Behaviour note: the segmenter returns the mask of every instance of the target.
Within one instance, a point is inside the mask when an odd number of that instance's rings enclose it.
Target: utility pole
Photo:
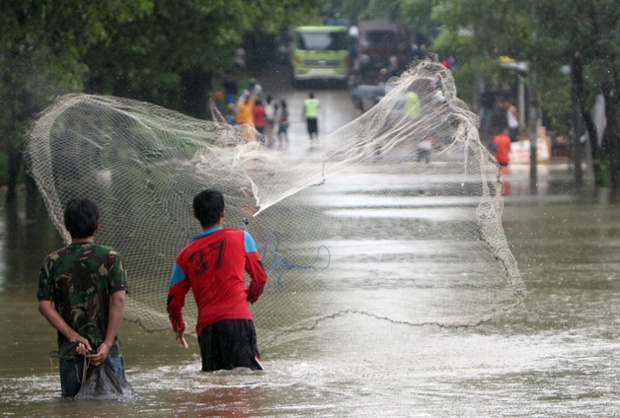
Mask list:
[[[528,93],[529,104],[528,109],[529,111],[528,118],[530,145],[530,189],[532,194],[537,194],[537,144],[538,134],[537,130],[538,126],[538,95],[537,88],[536,73],[531,62],[530,61],[528,68],[529,84]],[[536,22],[536,12],[535,3],[532,3],[531,16],[533,22]],[[537,43],[537,33],[534,31],[531,35],[532,44],[534,47]]]
[[[538,126],[538,107],[536,73],[530,66],[528,74],[529,81],[528,92],[528,118],[530,147],[530,189],[533,194],[535,194],[537,190],[537,140],[538,134],[537,130]]]
[[[580,118],[579,105],[576,99],[575,87],[573,85],[572,91],[573,101],[572,99],[573,108],[572,126],[573,134],[573,158],[575,173],[575,179],[576,185],[579,189],[583,184],[582,155],[583,154],[581,140],[581,129]]]

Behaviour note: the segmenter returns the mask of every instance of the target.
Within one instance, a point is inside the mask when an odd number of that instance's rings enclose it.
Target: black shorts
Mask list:
[[[309,118],[307,120],[307,127],[308,133],[313,134],[314,132],[314,134],[318,133],[318,121],[317,119]]]
[[[224,369],[230,370],[236,367],[245,367],[255,370],[263,370],[260,360],[257,343],[255,328],[252,320],[245,320],[238,319],[234,320],[223,320],[208,326],[203,329],[198,339],[201,351],[202,363],[202,371],[210,371]]]

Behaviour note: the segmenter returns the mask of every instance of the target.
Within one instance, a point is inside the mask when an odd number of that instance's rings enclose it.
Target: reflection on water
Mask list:
[[[24,205],[17,202],[4,207],[0,221],[0,238],[3,256],[0,260],[0,290],[4,290],[16,284],[23,284],[26,275],[36,275],[46,253],[62,245],[61,239],[49,221],[45,207],[41,201],[37,201],[26,206],[27,210],[23,209]]]
[[[619,393],[620,345],[620,258],[620,220],[618,209],[602,195],[542,194],[547,186],[541,185],[536,196],[513,194],[507,197],[503,225],[529,291],[524,306],[490,322],[474,328],[412,326],[352,312],[321,322],[314,330],[290,336],[262,352],[265,372],[233,371],[201,374],[197,341],[190,340],[190,350],[183,350],[169,333],[145,333],[136,324],[124,323],[121,330],[129,378],[139,398],[129,403],[68,402],[60,399],[57,366],[46,357],[55,344],[54,332],[36,310],[36,275],[44,254],[62,244],[39,208],[30,213],[4,207],[0,212],[0,314],[4,320],[0,332],[0,406],[5,416],[204,416],[243,417],[356,416],[493,417],[497,416],[614,417],[620,409]],[[330,304],[354,301],[396,315],[404,299],[417,298],[423,303],[422,286],[408,288],[391,277],[399,268],[415,268],[419,281],[442,280],[442,274],[458,274],[456,266],[433,260],[420,264],[388,261],[364,264],[364,268],[376,268],[376,277],[388,277],[381,284],[355,281],[355,275],[331,290]],[[393,256],[407,244],[387,241],[372,252],[368,242],[341,241],[340,256],[377,256],[391,246]],[[331,271],[338,276],[361,267],[353,261]],[[516,175],[512,179],[512,192],[526,190]],[[311,303],[322,303],[317,294]]]

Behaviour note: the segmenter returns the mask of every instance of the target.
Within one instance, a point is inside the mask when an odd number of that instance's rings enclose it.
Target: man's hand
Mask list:
[[[89,355],[91,351],[91,347],[87,340],[84,344],[84,342],[80,341],[78,341],[79,343],[77,347],[76,348],[76,354],[78,355],[85,356]]]
[[[176,340],[180,341],[181,344],[186,350],[189,346],[184,337],[184,331],[183,331],[176,333]]]
[[[76,333],[74,333],[70,339],[71,342],[75,342],[74,341],[79,343],[78,347],[76,347],[76,354],[83,355],[85,355],[89,353],[92,348],[88,340],[84,337],[83,337]],[[80,350],[80,347],[84,348],[82,349],[84,350]]]
[[[91,363],[95,366],[101,365],[105,361],[108,356],[110,350],[110,346],[104,342],[100,344],[97,350],[97,353],[93,354],[87,354],[86,357],[90,359]]]

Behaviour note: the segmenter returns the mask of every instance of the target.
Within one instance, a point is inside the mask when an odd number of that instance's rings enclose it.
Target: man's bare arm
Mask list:
[[[92,350],[88,340],[80,335],[68,325],[62,317],[54,307],[51,301],[47,300],[41,300],[38,306],[39,311],[46,319],[49,323],[70,341],[76,341],[83,344],[88,350]]]
[[[121,290],[113,293],[110,297],[110,307],[109,312],[108,325],[105,339],[101,345],[97,348],[97,353],[88,356],[90,359],[93,365],[97,366],[103,363],[106,359],[113,344],[121,324],[123,318],[126,298],[126,290]]]

